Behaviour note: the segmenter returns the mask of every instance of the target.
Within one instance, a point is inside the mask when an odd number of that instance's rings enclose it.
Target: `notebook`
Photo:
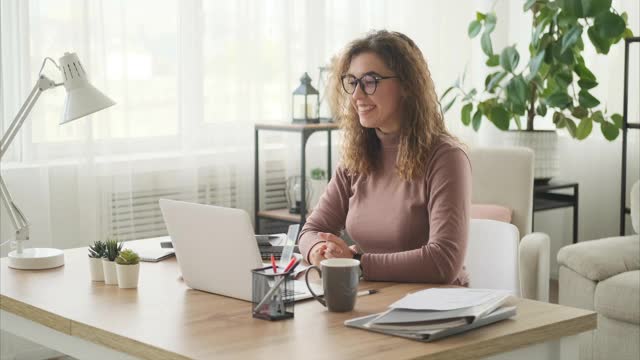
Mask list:
[[[496,310],[484,317],[479,319],[469,324],[465,324],[458,326],[441,329],[410,331],[378,329],[365,326],[381,314],[375,314],[348,320],[344,322],[345,326],[404,338],[424,342],[429,342],[444,338],[453,335],[465,332],[503,320],[507,319],[516,315],[516,306],[503,307]]]
[[[160,237],[128,241],[124,243],[123,247],[135,251],[140,257],[140,261],[149,262],[157,262],[171,257],[175,255],[175,252],[173,248],[162,248],[160,243],[164,241],[172,241],[168,235],[163,237]]]
[[[487,315],[503,305],[510,296],[507,292],[497,292],[492,296],[487,298],[486,302],[484,303],[458,309],[444,310],[419,310],[393,307],[387,311],[382,313],[372,322],[371,327],[377,327],[391,329],[398,325],[402,326],[413,323],[417,326],[421,323],[424,325],[435,324],[441,322],[448,321],[454,324],[471,323]]]

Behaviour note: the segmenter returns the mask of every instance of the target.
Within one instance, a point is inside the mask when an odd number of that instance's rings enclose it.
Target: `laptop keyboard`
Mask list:
[[[283,248],[282,246],[259,246],[259,250],[261,254],[261,258],[264,260],[269,260],[272,254],[273,256],[274,254],[275,259],[280,259]],[[299,253],[299,249],[297,245],[294,248],[294,253]]]
[[[295,297],[295,295],[299,295],[304,294],[306,293],[303,291],[288,289],[287,289],[284,294],[285,297]]]
[[[281,252],[261,252],[261,256],[262,260],[270,260],[272,254],[273,255],[276,260],[279,260],[281,257]]]

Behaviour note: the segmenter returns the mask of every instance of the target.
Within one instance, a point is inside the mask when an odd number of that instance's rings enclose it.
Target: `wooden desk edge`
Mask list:
[[[576,335],[588,331],[595,330],[597,326],[597,313],[590,312],[580,317],[566,320],[557,323],[548,325],[532,330],[527,330],[522,332],[509,334],[486,342],[473,342],[466,344],[454,349],[450,349],[440,354],[432,354],[414,358],[414,360],[421,359],[437,360],[474,359],[479,359],[498,354],[507,352],[525,347],[568,336]]]
[[[51,328],[65,334],[79,338],[125,353],[142,358],[163,359],[188,359],[185,356],[123,336],[54,314],[47,311],[0,294],[0,309],[9,312]],[[580,310],[580,313],[575,315],[571,318],[533,329],[505,335],[486,341],[480,340],[462,344],[457,348],[447,350],[440,354],[432,354],[425,356],[417,356],[416,359],[426,358],[433,359],[475,359],[517,349],[523,347],[578,334],[587,331],[594,330],[597,325],[597,313],[586,310]]]
[[[13,299],[4,295],[0,295],[0,309],[14,314],[65,334],[79,338],[137,357],[147,359],[190,359],[169,351],[146,344],[106,331],[98,329],[76,321],[74,321]]]
[[[12,313],[16,315],[35,322],[68,335],[71,335],[71,320],[49,312],[0,294],[0,309]]]
[[[2,295],[0,295],[0,308],[61,332],[137,357],[149,359],[189,359],[184,356],[116,334],[56,315]],[[491,341],[472,342],[454,349],[450,349],[440,354],[433,354],[413,358],[434,360],[445,359],[477,359],[560,338],[579,334],[583,332],[597,329],[597,313],[589,312],[579,317],[544,326],[536,329],[507,335]]]
[[[103,330],[75,321],[71,321],[71,335],[109,348],[118,351],[143,359],[173,360],[178,359],[192,359],[170,351],[147,344],[116,334]]]

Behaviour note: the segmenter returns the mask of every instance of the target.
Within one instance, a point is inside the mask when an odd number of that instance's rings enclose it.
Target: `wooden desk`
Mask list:
[[[519,356],[519,351],[534,348],[530,345],[553,341],[557,353],[557,339],[568,337],[574,356],[577,348],[575,334],[596,329],[596,314],[585,310],[521,299],[512,301],[518,306],[518,315],[514,318],[477,330],[428,344],[344,327],[344,320],[381,311],[409,292],[428,287],[423,284],[406,284],[362,282],[362,289],[378,288],[381,293],[358,298],[355,311],[348,313],[329,313],[314,300],[295,304],[295,319],[271,322],[251,318],[249,303],[189,289],[179,277],[179,270],[175,259],[154,263],[142,263],[138,290],[123,289],[90,281],[85,247],[65,251],[66,265],[57,269],[38,271],[24,271],[8,268],[6,258],[0,260],[0,305],[3,329],[21,335],[70,355],[82,358],[125,358],[136,357],[153,359],[216,358],[251,359],[284,354],[277,358],[332,359],[360,358],[373,359],[475,359],[511,351],[503,357]]]

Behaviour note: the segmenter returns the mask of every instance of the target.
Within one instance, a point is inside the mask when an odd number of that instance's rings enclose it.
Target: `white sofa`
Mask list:
[[[614,237],[582,242],[562,248],[558,253],[559,273],[559,304],[568,305],[598,312],[598,328],[594,331],[580,335],[580,360],[605,359],[623,359],[636,360],[640,359],[640,234],[639,217],[640,181],[633,186],[631,193],[631,211],[633,227],[636,233],[628,236]]]

